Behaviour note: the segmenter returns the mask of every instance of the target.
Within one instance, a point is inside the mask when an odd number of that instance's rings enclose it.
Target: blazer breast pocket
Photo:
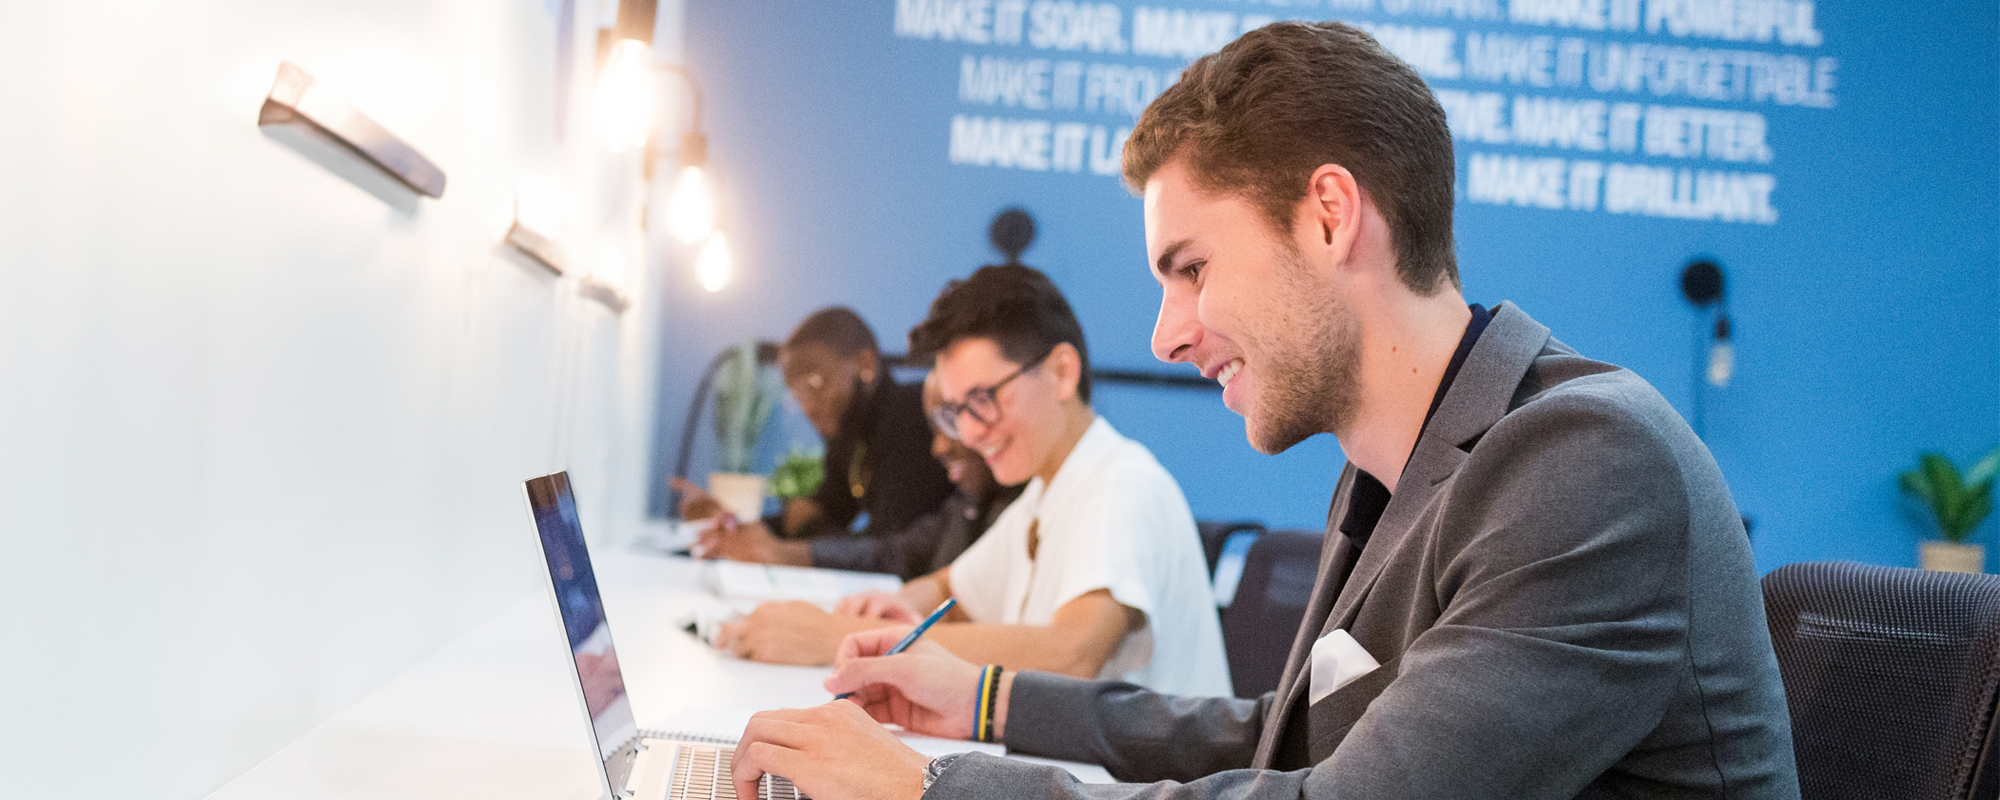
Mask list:
[[[1400,661],[1398,657],[1345,684],[1308,708],[1308,728],[1309,754],[1313,764],[1320,763],[1330,756],[1372,702],[1396,677]]]

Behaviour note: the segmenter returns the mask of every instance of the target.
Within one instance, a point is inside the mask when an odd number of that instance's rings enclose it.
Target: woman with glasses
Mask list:
[[[1089,405],[1088,357],[1081,328],[1061,292],[1039,271],[1012,264],[984,268],[946,288],[911,335],[912,358],[932,361],[942,401],[931,411],[934,426],[981,455],[1001,485],[1026,483],[1021,495],[968,550],[945,569],[906,585],[901,593],[860,596],[843,601],[842,610],[909,624],[950,596],[960,601],[949,618],[925,635],[963,658],[1012,670],[1029,669],[1124,680],[1168,692],[1227,696],[1230,684],[1217,617],[1193,517],[1177,484],[1145,447],[1122,436]]]

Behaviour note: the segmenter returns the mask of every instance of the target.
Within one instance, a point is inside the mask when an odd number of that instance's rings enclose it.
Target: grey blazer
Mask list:
[[[1636,374],[1579,356],[1512,304],[1502,304],[1473,348],[1417,445],[1379,524],[1360,553],[1336,530],[1356,471],[1349,465],[1337,485],[1318,581],[1278,688],[1257,700],[1171,697],[1127,685],[1022,672],[1013,684],[1006,742],[1013,751],[1103,764],[1126,784],[1084,786],[1051,768],[974,754],[955,761],[926,797],[1504,798],[1511,800],[1630,797],[1795,800],[1799,795],[1787,711],[1745,531],[1712,456],[1665,400]],[[1319,636],[1346,629],[1382,666],[1309,705],[1309,652]]]

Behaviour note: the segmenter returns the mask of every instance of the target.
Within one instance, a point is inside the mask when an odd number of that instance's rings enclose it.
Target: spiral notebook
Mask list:
[[[599,758],[599,773],[606,791],[617,800],[738,800],[730,774],[735,739],[708,734],[637,728],[627,696],[566,473],[560,472],[526,481],[526,489],[538,532],[551,591],[572,655],[572,673]],[[795,787],[785,779],[766,775],[759,788],[759,800],[804,800]]]

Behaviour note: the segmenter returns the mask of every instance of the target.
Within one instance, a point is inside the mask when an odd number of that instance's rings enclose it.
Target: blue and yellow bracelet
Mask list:
[[[1000,679],[1003,668],[997,665],[986,665],[981,672],[980,687],[976,711],[974,738],[978,742],[991,743],[995,741],[993,721]]]

